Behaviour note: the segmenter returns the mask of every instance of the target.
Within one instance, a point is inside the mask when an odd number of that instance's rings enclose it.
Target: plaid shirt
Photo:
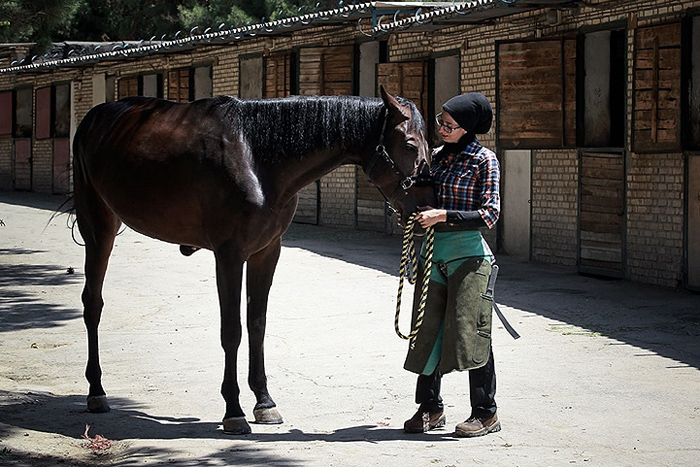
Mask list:
[[[430,170],[435,186],[438,208],[459,211],[478,211],[488,228],[492,228],[498,220],[500,209],[499,183],[500,175],[499,163],[494,153],[482,145],[475,139],[464,151],[458,154],[449,162],[447,156],[438,156],[440,148],[433,150],[433,162]]]

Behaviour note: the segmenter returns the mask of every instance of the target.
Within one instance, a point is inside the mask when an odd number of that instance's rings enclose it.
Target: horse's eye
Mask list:
[[[407,143],[406,145],[406,149],[411,152],[418,152],[418,147]]]

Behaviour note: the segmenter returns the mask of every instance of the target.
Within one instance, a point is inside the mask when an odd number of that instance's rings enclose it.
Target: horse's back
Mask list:
[[[222,109],[230,98],[213,98],[182,104],[160,99],[137,97],[99,105],[87,114],[77,130],[74,145],[76,193],[88,191],[99,198],[128,225],[144,234],[170,242],[208,247],[201,240],[206,224],[220,224],[225,211],[244,208],[242,200],[249,199],[246,189],[257,190],[257,182],[251,171],[240,168],[247,163],[241,147],[245,143],[233,140],[235,131],[222,115]],[[247,177],[243,184],[241,175],[231,176],[235,172],[245,173]],[[221,209],[214,212],[218,202]]]

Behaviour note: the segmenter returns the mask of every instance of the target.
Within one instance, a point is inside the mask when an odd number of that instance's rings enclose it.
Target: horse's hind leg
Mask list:
[[[256,397],[256,404],[254,410],[255,419],[257,423],[278,424],[283,422],[275,403],[269,394],[267,387],[267,380],[264,362],[264,340],[269,290],[280,254],[281,243],[279,238],[265,249],[249,258],[247,265],[247,284],[248,300],[247,323],[248,328],[250,356],[249,361],[249,385]]]
[[[85,375],[89,383],[89,391],[87,399],[88,412],[106,412],[110,410],[104,390],[101,383],[101,369],[99,361],[98,330],[103,306],[102,289],[110,255],[114,244],[114,240],[121,223],[114,213],[110,210],[93,190],[76,181],[75,198],[76,213],[79,229],[85,243],[85,284],[82,294],[82,300],[84,308],[83,316],[87,331],[88,345],[88,358]]]

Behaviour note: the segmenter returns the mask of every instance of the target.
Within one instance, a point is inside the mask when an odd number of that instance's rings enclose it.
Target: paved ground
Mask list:
[[[451,374],[444,378],[443,391],[447,403],[448,429],[410,437],[402,432],[402,422],[413,413],[414,376],[401,369],[407,344],[394,335],[393,320],[400,239],[375,234],[296,225],[287,234],[271,298],[266,349],[269,384],[286,424],[275,426],[253,425],[253,434],[235,438],[219,431],[224,404],[218,392],[222,374],[222,352],[218,343],[218,316],[212,255],[203,251],[185,259],[175,246],[157,242],[128,230],[117,240],[105,288],[106,309],[101,328],[104,381],[113,409],[108,415],[85,413],[85,336],[81,317],[82,249],[73,243],[66,216],[50,219],[62,198],[0,191],[0,287],[0,466],[86,465],[273,466],[558,466],[627,466],[700,465],[700,295],[611,280],[596,279],[501,256],[497,300],[523,338],[514,341],[499,324],[494,336],[501,432],[476,439],[455,439],[450,431],[469,414],[467,374]],[[95,452],[82,437],[88,423],[90,437],[99,434],[112,441],[111,448]],[[255,400],[245,386],[241,398],[250,415]],[[246,351],[241,352],[242,368],[246,368]]]

